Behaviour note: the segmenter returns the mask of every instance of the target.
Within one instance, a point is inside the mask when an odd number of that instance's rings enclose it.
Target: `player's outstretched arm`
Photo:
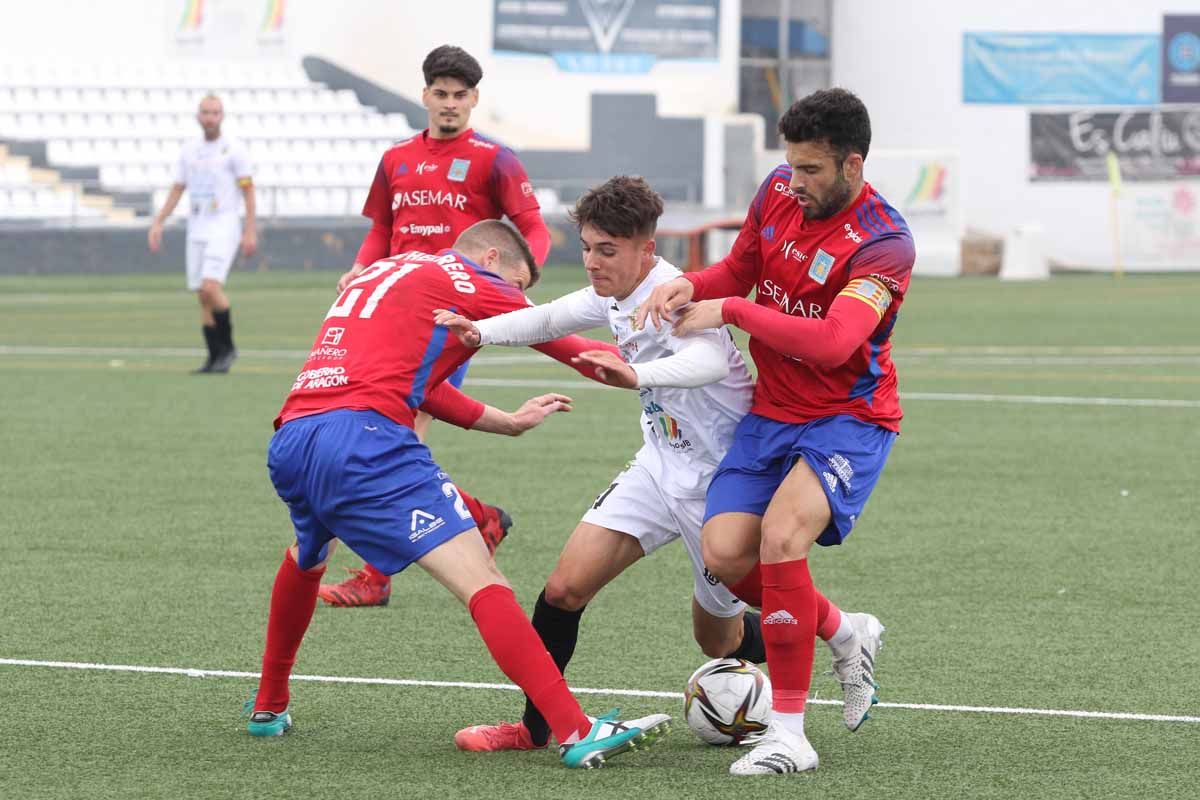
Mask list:
[[[434,324],[445,327],[467,347],[478,348],[482,344],[479,330],[471,320],[461,315],[446,309],[434,309]]]
[[[486,406],[484,412],[470,429],[512,436],[517,436],[540,425],[549,415],[560,412],[568,412],[572,410],[572,399],[564,395],[552,393],[531,398],[524,403],[515,412],[506,412],[491,406]]]
[[[633,389],[638,388],[638,378],[632,367],[617,354],[607,350],[589,350],[581,352],[572,359],[572,363],[579,366],[589,368],[593,371],[595,378],[599,381],[618,388]]]

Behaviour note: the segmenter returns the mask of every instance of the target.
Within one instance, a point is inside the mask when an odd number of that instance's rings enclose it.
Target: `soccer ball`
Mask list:
[[[768,677],[750,662],[735,658],[725,658],[709,661],[693,673],[686,686],[684,708],[685,718],[692,731],[705,742],[715,745],[738,745],[758,738],[766,729],[772,717],[771,686]]]

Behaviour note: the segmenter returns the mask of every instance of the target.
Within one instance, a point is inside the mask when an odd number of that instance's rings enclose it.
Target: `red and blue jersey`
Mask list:
[[[550,246],[549,232],[542,221],[532,185],[524,168],[513,151],[469,129],[451,139],[432,139],[426,130],[392,146],[383,155],[362,212],[381,230],[391,232],[387,249],[369,252],[368,264],[376,258],[416,250],[434,252],[450,247],[464,230],[480,220],[509,217],[527,239],[539,264],[544,261]]]
[[[410,252],[374,263],[353,280],[330,307],[309,355],[274,423],[277,428],[290,420],[337,409],[372,410],[411,428],[415,412],[473,352],[444,327],[433,325],[434,311],[443,307],[475,320],[527,307],[528,301],[519,290],[451,249],[435,254]]]
[[[843,414],[898,432],[902,415],[895,368],[891,358],[891,334],[909,284],[915,256],[914,240],[902,216],[867,183],[847,209],[826,220],[808,220],[789,187],[791,168],[782,164],[761,184],[729,256],[709,269],[733,278],[744,294],[756,290],[755,304],[787,315],[822,321],[838,295],[849,296],[874,308],[879,324],[845,362],[835,366],[820,366],[783,354],[752,336],[749,349],[759,372],[751,412],[781,422],[800,423]],[[702,291],[704,273],[692,273],[697,300],[711,297]]]

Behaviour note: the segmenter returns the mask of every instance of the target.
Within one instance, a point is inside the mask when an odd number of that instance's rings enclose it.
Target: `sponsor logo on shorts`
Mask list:
[[[716,586],[720,584],[720,580],[705,567],[703,570],[703,576],[706,582],[711,586]]]
[[[798,625],[798,621],[786,610],[780,609],[762,619],[762,625],[779,624]]]
[[[822,476],[831,492],[836,492],[838,485],[838,478],[829,472],[823,472]]]
[[[841,480],[848,490],[851,489],[854,471],[848,460],[841,454],[835,453],[830,456],[828,460],[828,464],[833,471]]]
[[[431,514],[420,509],[414,509],[411,516],[409,541],[416,542],[445,525],[445,521],[442,517]]]
[[[433,225],[415,224],[401,226],[400,231],[405,234],[411,234],[419,236],[427,236],[445,234],[451,233],[452,227],[448,224],[441,223]]]

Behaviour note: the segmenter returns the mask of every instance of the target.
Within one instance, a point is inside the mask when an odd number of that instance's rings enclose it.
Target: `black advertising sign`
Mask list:
[[[1200,103],[1200,15],[1163,15],[1162,53],[1162,103]]]
[[[1200,177],[1200,109],[1192,110],[1073,112],[1035,112],[1030,114],[1030,179],[1034,181],[1107,181],[1109,177],[1106,160],[1110,150],[1117,155],[1122,178],[1131,181],[1150,181]]]

